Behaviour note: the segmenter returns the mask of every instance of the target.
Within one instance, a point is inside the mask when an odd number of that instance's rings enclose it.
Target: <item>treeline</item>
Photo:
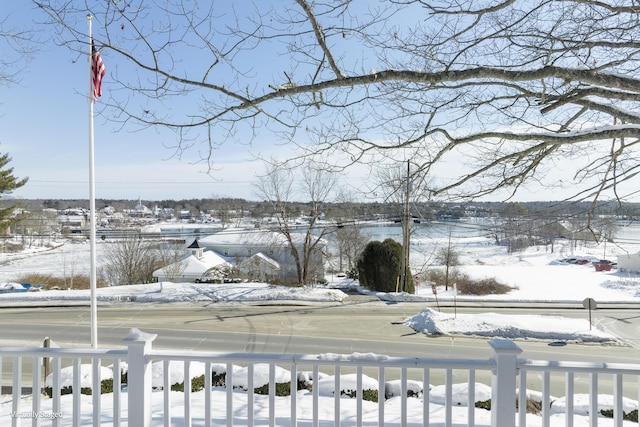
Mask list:
[[[582,218],[604,216],[633,220],[640,219],[640,203],[598,202],[595,206],[590,202],[554,201],[524,202],[473,202],[463,203],[430,201],[411,203],[411,214],[415,221],[458,219],[466,217],[508,217],[521,216],[543,218]],[[141,200],[146,207],[172,208],[175,212],[186,210],[196,214],[203,212],[232,213],[236,215],[246,214],[253,217],[269,216],[272,212],[272,205],[266,201],[253,201],[235,198],[202,198],[204,199],[160,200]],[[337,219],[352,219],[369,220],[381,218],[389,219],[400,218],[402,214],[402,207],[397,203],[365,202],[324,202],[324,214],[326,218]],[[62,199],[28,200],[20,200],[22,207],[28,210],[35,210],[46,208],[61,210],[68,208],[89,208],[89,199]],[[133,209],[139,202],[138,200],[116,199],[97,199],[96,204],[97,209],[111,205],[118,211]],[[291,211],[303,216],[310,212],[312,204],[308,202],[289,202]]]

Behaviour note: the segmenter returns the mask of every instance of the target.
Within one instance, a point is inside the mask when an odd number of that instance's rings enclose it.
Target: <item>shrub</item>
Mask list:
[[[466,274],[456,272],[449,275],[449,283],[456,283],[458,293],[464,295],[489,295],[504,294],[509,292],[513,289],[506,285],[500,283],[494,278],[481,279],[479,280],[472,279]],[[426,279],[438,285],[444,285],[446,280],[444,271],[437,269],[432,269],[427,272]]]
[[[15,242],[9,241],[4,241],[2,244],[2,252],[9,253],[15,253],[22,252],[24,249],[25,245],[22,243]]]
[[[101,394],[107,394],[113,392],[113,379],[108,378],[101,381]],[[65,386],[60,389],[60,394],[63,395],[73,394],[73,386]],[[81,387],[80,393],[84,395],[92,395],[92,387]],[[53,396],[53,392],[52,387],[44,387],[43,392],[46,396],[50,398]]]
[[[542,410],[542,402],[529,398],[527,398],[526,403],[526,412],[532,414],[537,415],[541,414]],[[475,407],[491,411],[491,401],[489,398],[488,400],[475,402]],[[518,408],[519,404],[516,398],[516,408]]]
[[[526,401],[526,412],[531,414],[540,415],[542,412],[542,402],[538,401],[528,398]]]
[[[512,237],[508,239],[502,243],[506,243],[508,252],[509,253],[521,252],[530,247],[533,242],[528,237],[524,237],[520,236],[521,237]]]
[[[475,407],[480,409],[491,410],[491,401],[490,399],[488,400],[475,402]]]
[[[298,378],[297,383],[297,390],[306,390],[311,391],[312,389],[312,383],[310,382],[308,382],[304,379]]]
[[[291,385],[290,381],[285,383],[275,383],[275,396],[280,396],[282,397],[291,395]],[[254,388],[254,393],[262,395],[269,395],[269,384],[266,384],[260,387]]]
[[[28,283],[36,285],[41,284],[45,285],[48,289],[56,286],[61,289],[65,289],[69,287],[73,287],[73,289],[90,289],[90,278],[86,275],[78,275],[78,274],[65,278],[56,277],[48,274],[30,273],[18,277],[15,281],[19,283]],[[98,280],[96,284],[97,287],[104,287],[105,285],[104,281]]]
[[[417,391],[411,390],[407,390],[407,397],[418,398],[422,395],[422,393]]]
[[[220,387],[220,386],[224,387],[226,384],[226,372],[223,372],[219,374],[215,371],[212,371],[212,386],[215,387]]]
[[[494,278],[490,278],[488,279],[483,279],[476,281],[470,280],[457,283],[458,293],[466,295],[492,295],[508,293],[512,289],[508,286],[500,283]]]
[[[374,241],[368,243],[357,262],[358,277],[361,285],[371,290],[383,292],[395,292],[397,288],[398,280],[401,271],[402,245],[392,239],[387,239],[382,242]],[[409,273],[406,292],[411,293],[415,293],[413,278]]]
[[[373,402],[378,402],[378,392],[377,390],[365,389],[367,390],[363,390],[363,400],[365,400]]]
[[[203,390],[205,387],[205,378],[204,374],[197,377],[193,377],[191,381],[191,392],[197,392]],[[226,382],[226,373],[224,372],[219,374],[215,371],[212,371],[211,385],[214,387],[225,386]],[[184,392],[184,380],[183,382],[175,383],[170,386],[172,391]],[[126,376],[122,382],[126,384]]]
[[[376,390],[369,389],[365,389],[363,390],[362,391],[362,399],[365,400],[373,402],[378,402],[378,391]],[[357,394],[355,390],[342,390],[340,395],[344,395],[347,396],[351,398],[355,398]]]
[[[197,392],[203,390],[205,386],[205,379],[203,375],[196,377],[192,378],[191,383],[191,392]],[[171,385],[171,390],[173,391],[184,392],[184,381],[182,382]]]
[[[113,380],[112,378],[108,378],[101,381],[101,394],[104,394],[113,393]]]
[[[628,413],[624,412],[623,413],[623,420],[630,421],[637,423],[638,421],[638,411],[637,409]],[[614,417],[614,413],[613,409],[606,409],[608,410],[602,409],[604,410],[600,410],[600,414],[608,418],[612,418]]]

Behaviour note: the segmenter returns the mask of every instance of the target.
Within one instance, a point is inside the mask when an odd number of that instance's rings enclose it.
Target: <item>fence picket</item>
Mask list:
[[[185,360],[183,365],[183,369],[184,373],[183,377],[184,379],[183,383],[184,385],[183,393],[184,401],[184,427],[191,427],[192,423],[191,414],[191,392],[192,382],[190,373],[190,369],[191,365],[189,360]]]
[[[53,414],[61,414],[61,384],[60,379],[61,361],[61,357],[54,357],[52,363],[52,376],[51,380],[52,390],[52,410]],[[61,418],[57,416],[53,418],[53,427],[59,427],[61,422]]]
[[[297,406],[298,384],[298,379],[297,368],[296,364],[291,364],[289,368],[290,372],[290,413],[291,427],[297,427]]]
[[[312,396],[312,427],[318,427],[319,425],[319,376],[319,365],[314,365],[312,369],[312,379],[313,383]],[[640,397],[640,381],[638,388]]]
[[[248,427],[254,427],[254,389],[255,391],[254,382],[254,365],[249,365],[247,368],[247,411]]]
[[[623,423],[624,416],[623,405],[623,378],[621,374],[615,374],[614,377],[613,391],[614,401],[614,425],[617,427],[622,427]]]
[[[32,359],[32,410],[33,414],[40,414],[41,406],[41,386],[42,366],[38,357],[34,356]],[[40,417],[36,416],[32,420],[32,427],[39,427],[40,421]]]
[[[568,415],[573,414],[574,402],[574,373],[569,371],[566,375],[565,397],[566,399],[566,410],[565,412],[567,419],[566,427],[573,427],[573,418]]]
[[[550,409],[551,401],[550,397],[551,377],[551,373],[548,371],[544,371],[543,374],[542,399],[542,407],[543,427],[550,427]]]
[[[407,389],[407,370],[404,366],[401,370],[401,394],[402,398],[401,403],[401,426],[406,427],[408,419],[407,408],[407,401],[406,397],[408,392]]]
[[[92,361],[92,401],[94,410],[93,411],[93,426],[100,426],[101,410],[101,358],[94,358]]]
[[[22,393],[22,385],[21,381],[22,377],[22,358],[17,356],[13,357],[13,372],[12,391],[13,395],[12,408],[13,413],[16,414],[20,413],[20,397]],[[12,420],[12,427],[17,427],[19,420],[19,416],[13,416],[11,422]]]
[[[113,365],[113,410],[112,414],[114,422],[113,425],[115,427],[120,427],[121,423],[120,417],[121,409],[121,367],[119,359],[115,359]]]
[[[362,366],[358,366],[356,369],[356,423],[357,427],[362,427],[362,418],[363,396],[363,389]]]
[[[233,386],[234,388],[233,379],[233,366],[231,362],[227,362],[226,373],[226,413],[227,427],[233,427]],[[248,417],[250,421],[249,426],[253,426],[253,389],[251,386],[253,382],[253,376],[252,371],[249,375],[249,385],[248,396],[250,400],[251,409],[249,413]]]
[[[383,426],[385,423],[384,412],[385,414],[384,405],[386,395],[385,378],[385,369],[381,365],[378,369],[378,425]]]
[[[430,397],[430,372],[429,368],[424,368],[423,371],[422,381],[423,381],[423,426],[428,427],[429,425],[429,419],[430,407],[429,403]]]
[[[526,427],[527,403],[527,391],[526,387],[527,381],[527,370],[521,370],[519,376],[518,406],[519,420],[518,427]]]
[[[205,366],[205,404],[204,413],[205,427],[212,427],[212,366],[211,361],[206,361]]]
[[[475,373],[475,369],[470,369],[468,375],[468,407],[467,415],[468,421],[468,425],[475,425],[475,404],[474,406],[475,398],[475,388],[476,384]]]
[[[275,397],[276,393],[275,372],[275,364],[271,363],[269,365],[269,377],[268,381],[269,389],[269,393],[268,397],[269,401],[269,427],[275,427]]]
[[[589,423],[590,427],[597,427],[598,421],[598,373],[591,373],[590,376],[589,416]]]
[[[341,418],[340,409],[341,390],[340,371],[340,366],[336,365],[334,368],[334,425],[339,427]]]
[[[344,423],[342,409],[351,406],[341,389],[354,388],[341,379],[343,372],[355,372],[355,425],[360,426],[370,423],[375,413],[364,412],[370,405],[364,402],[366,389],[365,372],[377,371],[378,391],[377,418],[379,426],[388,423],[401,425],[430,424],[430,381],[435,378],[444,385],[444,425],[453,425],[454,393],[453,380],[459,370],[467,372],[468,405],[466,415],[468,425],[476,424],[476,387],[479,377],[489,374],[491,378],[492,425],[515,425],[526,427],[527,390],[530,380],[534,389],[539,390],[541,385],[542,425],[550,425],[551,383],[564,374],[566,399],[565,426],[574,426],[574,400],[576,387],[587,388],[589,399],[589,425],[596,426],[603,416],[599,411],[598,393],[606,393],[600,388],[611,388],[599,381],[600,376],[613,379],[613,425],[622,427],[627,376],[636,379],[632,393],[640,398],[640,365],[630,364],[539,361],[518,358],[519,350],[515,344],[494,343],[494,356],[486,360],[471,360],[377,357],[355,355],[301,355],[233,353],[178,352],[152,349],[152,338],[134,335],[128,341],[127,350],[110,350],[59,348],[0,348],[0,386],[6,383],[9,374],[13,397],[10,404],[13,414],[10,425],[17,426],[27,422],[21,419],[49,407],[54,414],[59,413],[62,399],[71,399],[73,413],[65,416],[64,422],[81,427],[88,420],[94,424],[106,425],[105,419],[113,418],[113,426],[121,426],[123,417],[120,399],[127,395],[127,425],[151,427],[151,396],[157,406],[162,406],[162,414],[154,412],[169,427],[172,421],[171,370],[176,363],[182,363],[184,376],[184,419],[177,424],[188,426],[195,424],[211,427],[215,421],[226,416],[226,425],[265,425],[267,420],[256,420],[255,399],[268,406],[268,410],[259,414],[268,418],[268,425],[280,424],[280,418],[288,415],[278,412],[284,399],[289,399],[289,425],[296,426],[300,415],[297,385],[298,378],[310,377],[303,369],[311,369],[312,386],[310,419],[303,424],[317,427],[331,421],[330,408],[320,408],[320,397],[329,394],[333,385],[333,425]],[[193,420],[192,406],[196,398],[191,379],[196,370],[196,362],[205,364],[204,422]],[[215,397],[224,396],[225,402],[213,408],[212,362],[226,365],[226,391]],[[234,412],[234,401],[244,384],[234,384],[234,370],[247,368],[246,414],[241,410]],[[257,373],[255,367],[259,364],[267,364],[269,395],[263,399],[254,395]],[[102,395],[100,373],[103,362],[113,361],[113,396]],[[83,361],[90,362],[93,405],[82,405],[81,389],[85,365]],[[276,369],[289,367],[290,397],[278,397],[276,391]],[[163,364],[163,392],[152,392],[151,364],[155,361]],[[21,412],[24,375],[32,375],[30,383],[33,391],[31,411]],[[73,396],[61,396],[62,381],[61,370],[64,364],[71,365]],[[385,395],[390,390],[401,406],[400,414],[385,414]],[[42,384],[42,364],[45,359],[51,360],[52,372],[46,383]],[[326,390],[320,391],[321,372],[332,371],[334,375]],[[415,389],[415,378],[422,379],[422,404],[410,396]],[[121,392],[120,367],[127,360],[127,392]],[[101,406],[110,398],[114,399],[112,417],[103,414]],[[39,395],[39,391],[47,384],[51,386],[51,403]],[[10,371],[2,371],[2,361],[13,364]],[[50,424],[54,427],[61,426],[61,419],[54,417]],[[588,374],[589,384],[585,383],[579,374]],[[393,379],[387,383],[390,377],[399,377],[399,387]],[[41,425],[35,418],[30,421],[33,426]],[[518,416],[516,421],[515,397],[518,402]],[[502,401],[494,401],[501,392]],[[385,419],[400,416],[398,420]]]
[[[171,427],[171,417],[172,409],[170,393],[171,391],[171,385],[170,381],[171,377],[171,369],[170,360],[163,360],[163,396],[165,412],[164,413],[164,427]]]

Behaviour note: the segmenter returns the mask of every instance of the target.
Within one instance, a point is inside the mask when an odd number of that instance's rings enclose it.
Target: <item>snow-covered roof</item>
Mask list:
[[[199,239],[194,239],[194,241],[186,248],[191,249],[202,249],[206,247],[204,246],[202,246],[198,240]]]
[[[230,229],[201,238],[203,244],[209,247],[216,246],[267,246],[277,244],[277,245],[288,246],[288,243],[284,235],[278,232],[270,230],[262,230]],[[303,232],[299,233],[293,232],[292,237],[296,244],[302,244],[305,235]],[[323,241],[319,244],[323,247]]]
[[[265,230],[256,230],[230,229],[208,236],[202,238],[202,244],[210,246],[215,245],[260,245],[269,244],[280,241],[284,242],[284,238],[280,234]]]
[[[223,265],[227,265],[231,266],[231,264],[218,254],[212,251],[206,251],[202,253],[202,257],[198,257],[194,255],[191,255],[182,260],[170,265],[180,264],[180,276],[187,277],[199,277],[212,268]],[[166,266],[153,272],[153,277],[164,276],[165,269],[170,266]]]
[[[150,209],[146,206],[140,203],[136,205],[133,210],[136,212],[151,213],[152,213],[151,209]]]
[[[260,252],[259,252],[244,260],[238,265],[241,266],[254,263],[257,259],[258,262],[263,262],[269,265],[276,270],[280,270],[280,264],[276,261],[271,258]]]
[[[185,259],[186,263],[186,267],[183,271],[183,274],[201,274],[205,272],[214,267],[224,264],[230,265],[226,260],[216,253],[212,251],[204,251],[201,259],[193,255],[190,256]]]

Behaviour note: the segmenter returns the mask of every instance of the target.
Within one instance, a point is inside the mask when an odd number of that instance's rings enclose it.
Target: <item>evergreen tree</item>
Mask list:
[[[0,197],[5,194],[10,194],[12,191],[25,185],[29,178],[18,179],[13,174],[13,168],[6,167],[11,160],[8,154],[0,155]],[[16,220],[14,212],[18,204],[10,204],[12,205],[0,207],[0,233],[5,232]]]
[[[394,240],[389,238],[382,242],[374,241],[368,243],[358,261],[357,266],[360,284],[371,290],[386,292],[396,292],[401,269],[402,249],[402,245]],[[412,275],[409,275],[406,292],[411,293],[415,293],[414,283]]]

